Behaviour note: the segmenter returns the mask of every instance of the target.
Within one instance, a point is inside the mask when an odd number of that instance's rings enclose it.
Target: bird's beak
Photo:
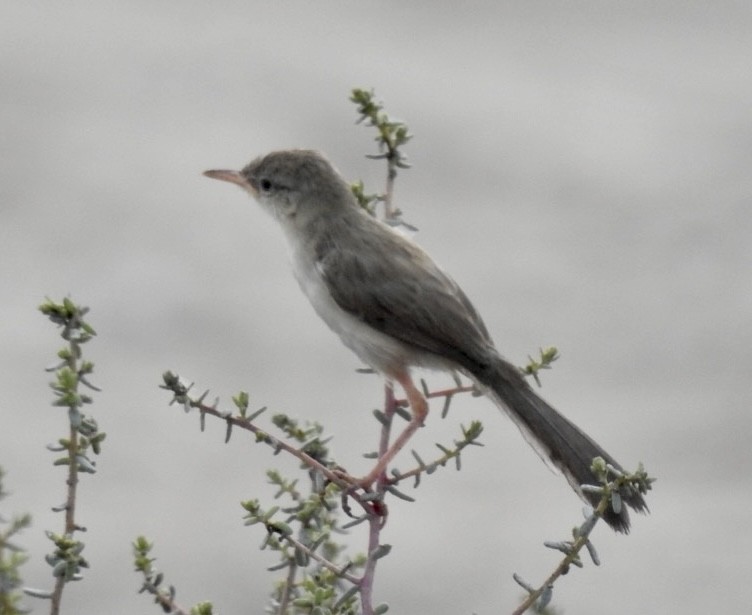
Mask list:
[[[256,192],[251,184],[240,172],[232,170],[207,170],[202,174],[210,178],[216,179],[233,183],[238,185],[252,194],[255,195]]]

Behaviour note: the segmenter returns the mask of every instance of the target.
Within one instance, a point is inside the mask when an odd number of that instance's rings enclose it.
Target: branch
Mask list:
[[[163,587],[164,575],[156,570],[153,565],[155,559],[149,556],[154,544],[150,542],[144,537],[139,536],[132,544],[134,558],[135,570],[143,574],[144,580],[139,593],[145,592],[154,596],[154,602],[158,604],[164,612],[174,615],[189,615],[189,611],[180,606],[175,600],[176,592],[174,586]],[[211,615],[212,607],[210,603],[202,603],[190,610],[190,615]]]
[[[58,445],[47,448],[54,452],[65,452],[64,456],[57,459],[53,465],[68,466],[66,503],[52,510],[66,513],[63,534],[47,533],[56,550],[45,558],[52,567],[56,585],[49,596],[36,590],[32,595],[51,598],[51,615],[59,614],[64,587],[68,581],[81,579],[81,569],[88,567],[88,563],[81,555],[85,544],[74,537],[75,533],[86,530],[76,520],[76,499],[80,473],[95,473],[95,462],[88,457],[88,448],[98,455],[106,434],[99,432],[96,420],[82,412],[83,406],[92,402],[92,398],[80,392],[79,385],[83,385],[95,391],[100,390],[87,379],[94,369],[93,363],[83,360],[81,346],[96,336],[94,329],[83,319],[89,308],[78,306],[66,297],[61,304],[48,300],[38,309],[62,329],[61,336],[68,344],[58,352],[59,363],[47,370],[55,372],[56,379],[51,383],[56,399],[52,405],[67,408],[69,423],[68,435],[58,441]]]
[[[256,437],[256,441],[267,444],[273,448],[275,452],[284,451],[294,456],[311,469],[321,474],[330,482],[335,484],[344,491],[351,491],[353,486],[351,482],[343,478],[342,474],[328,467],[304,451],[306,445],[295,447],[273,436],[253,423],[252,421],[267,409],[263,408],[246,417],[247,406],[243,405],[244,400],[247,404],[247,395],[243,394],[234,400],[240,409],[240,414],[236,415],[218,410],[216,406],[218,401],[213,405],[206,405],[203,401],[209,392],[205,392],[199,397],[194,399],[189,396],[189,392],[193,384],[185,385],[177,375],[169,371],[163,374],[163,383],[160,388],[171,391],[174,396],[169,404],[180,403],[187,412],[194,407],[200,412],[202,431],[204,427],[204,415],[210,415],[225,421],[227,426],[226,437],[225,441],[229,441],[233,426],[253,433]]]
[[[374,92],[356,88],[351,93],[350,100],[356,104],[359,116],[358,123],[365,121],[368,126],[375,127],[377,132],[375,139],[378,143],[379,153],[374,155],[367,155],[371,159],[385,159],[387,163],[386,189],[384,194],[375,198],[384,202],[384,217],[386,221],[399,221],[399,211],[393,207],[394,184],[396,179],[398,169],[406,169],[410,167],[406,156],[400,148],[411,139],[407,125],[402,122],[393,120],[383,111],[383,104],[375,100]],[[362,183],[360,187],[362,194]]]
[[[617,513],[621,506],[621,493],[632,489],[643,494],[650,490],[655,479],[648,476],[640,463],[635,473],[627,474],[605,462],[601,457],[593,460],[592,469],[601,482],[599,486],[585,485],[581,486],[584,491],[601,495],[598,505],[582,524],[573,530],[573,541],[543,543],[548,547],[564,552],[565,556],[548,577],[537,589],[533,589],[516,574],[512,576],[515,581],[528,591],[528,596],[511,615],[521,615],[537,602],[537,609],[543,609],[551,599],[555,581],[562,575],[567,573],[571,565],[583,567],[579,554],[583,548],[587,549],[594,564],[599,566],[600,562],[596,550],[588,538],[596,524],[611,506]]]

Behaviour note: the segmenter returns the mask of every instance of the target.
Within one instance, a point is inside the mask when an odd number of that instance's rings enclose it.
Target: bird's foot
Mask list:
[[[375,481],[378,488],[379,484],[370,474],[362,478],[357,478],[352,476],[342,469],[338,469],[333,472],[346,484],[341,495],[341,505],[344,512],[353,519],[357,517],[352,511],[349,501],[351,496],[362,505],[370,517],[372,515],[381,518],[381,526],[385,525],[388,514],[388,509],[383,500],[384,490],[373,489]],[[363,493],[355,493],[361,490]]]

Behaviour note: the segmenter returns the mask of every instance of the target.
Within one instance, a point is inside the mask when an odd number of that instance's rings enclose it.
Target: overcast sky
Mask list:
[[[290,275],[284,242],[274,225],[242,191],[200,176],[207,168],[238,168],[259,154],[285,147],[321,148],[348,179],[363,178],[372,193],[383,188],[384,168],[364,157],[375,150],[370,131],[355,124],[350,88],[370,87],[416,136],[406,149],[414,168],[399,174],[395,197],[421,243],[471,296],[503,354],[518,364],[542,346],[557,345],[563,357],[545,377],[543,395],[631,469],[640,461],[659,479],[648,499],[652,514],[636,518],[628,538],[596,530],[603,565],[568,574],[556,588],[555,602],[565,613],[598,614],[743,612],[747,607],[752,489],[750,389],[752,206],[752,10],[747,2],[492,2],[272,3],[268,2],[5,2],[0,10],[0,194],[0,370],[3,389],[0,458],[11,493],[0,513],[32,511],[36,523],[21,538],[33,557],[23,570],[29,586],[51,586],[44,529],[61,530],[63,518],[48,511],[64,499],[64,475],[44,446],[65,434],[65,413],[50,406],[47,366],[63,342],[35,310],[44,297],[70,297],[91,307],[90,320],[100,335],[85,348],[102,389],[91,410],[107,435],[96,476],[82,478],[79,503],[91,571],[65,594],[65,613],[157,613],[132,570],[129,542],[142,533],[157,541],[157,561],[185,605],[212,599],[220,613],[260,613],[272,581],[273,555],[258,550],[262,532],[242,525],[239,500],[272,497],[263,472],[270,466],[295,472],[295,465],[236,435],[228,446],[217,423],[200,434],[197,417],[168,406],[159,375],[171,368],[227,402],[239,389],[250,390],[252,404],[326,424],[339,462],[358,473],[368,466],[359,456],[375,447],[378,433],[370,412],[382,402],[380,380],[354,372],[360,364],[317,319]],[[467,452],[461,472],[446,470],[424,481],[413,503],[395,502],[383,537],[394,549],[379,565],[375,597],[392,605],[391,613],[509,613],[521,594],[510,578],[514,571],[536,584],[557,559],[540,544],[565,537],[579,517],[580,504],[562,478],[551,474],[487,399],[467,398],[442,422],[438,405],[413,444],[426,460],[473,418],[485,422],[484,448]],[[429,384],[444,387],[447,377],[430,373]],[[354,550],[366,544],[356,532]]]

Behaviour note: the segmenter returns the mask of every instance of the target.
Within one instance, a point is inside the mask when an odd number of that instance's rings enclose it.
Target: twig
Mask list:
[[[634,490],[644,494],[649,490],[655,479],[649,477],[641,464],[634,473],[628,474],[614,468],[599,457],[593,460],[592,469],[603,484],[597,487],[584,485],[582,488],[592,492],[598,491],[602,494],[597,507],[581,526],[574,530],[574,541],[565,543],[546,544],[546,546],[564,551],[566,555],[542,584],[536,589],[530,588],[515,575],[515,580],[528,590],[528,596],[511,615],[521,615],[543,596],[549,599],[555,582],[560,576],[567,573],[572,564],[581,566],[579,552],[586,547],[597,566],[599,562],[595,550],[588,538],[597,523],[609,507],[622,500],[620,495],[623,490]],[[615,476],[614,480],[609,480],[609,476]]]
[[[276,451],[283,450],[295,457],[312,469],[318,471],[331,482],[336,484],[344,490],[351,488],[351,484],[334,471],[324,465],[306,453],[300,448],[295,447],[273,436],[257,426],[248,418],[219,411],[215,406],[209,406],[199,399],[194,400],[187,396],[189,387],[182,384],[179,377],[171,372],[165,372],[163,376],[164,384],[160,387],[172,391],[175,395],[171,403],[181,403],[187,408],[196,408],[202,416],[207,414],[223,420],[230,426],[246,430],[256,435],[258,441],[265,442]]]
[[[39,306],[39,310],[62,329],[61,336],[68,344],[58,352],[59,363],[47,370],[55,372],[56,379],[50,384],[57,399],[52,404],[67,409],[69,425],[67,437],[60,440],[60,446],[47,446],[54,452],[65,451],[66,455],[56,460],[53,464],[67,466],[67,489],[65,505],[53,509],[66,512],[63,534],[47,533],[55,546],[55,551],[47,557],[48,563],[53,567],[54,587],[49,596],[51,602],[50,615],[59,615],[64,586],[70,581],[81,577],[81,569],[89,566],[81,554],[85,545],[74,537],[76,533],[85,530],[76,521],[76,499],[80,473],[95,473],[95,463],[86,456],[89,448],[97,455],[105,434],[98,431],[96,420],[82,412],[83,406],[92,402],[92,398],[80,392],[79,383],[95,391],[100,390],[90,383],[87,377],[94,371],[93,363],[83,360],[81,346],[92,339],[97,333],[83,318],[89,310],[66,298],[60,304],[48,300]]]

